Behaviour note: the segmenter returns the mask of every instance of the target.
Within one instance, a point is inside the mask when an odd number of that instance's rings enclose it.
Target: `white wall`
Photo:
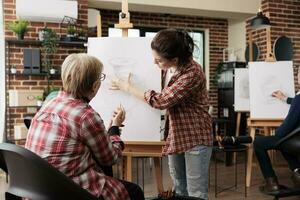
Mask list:
[[[5,54],[4,49],[5,51],[4,44],[4,28],[3,21],[4,23],[3,16],[3,4],[2,0],[0,2],[0,143],[3,142],[4,129],[5,119]]]
[[[132,11],[148,12],[165,13],[184,15],[190,15],[212,17],[218,18],[235,19],[245,19],[255,15],[258,10],[261,0],[128,0],[129,6],[129,12]],[[87,5],[91,8],[101,8],[117,10],[121,10],[121,0],[89,0]]]
[[[244,54],[246,47],[246,24],[244,20],[228,20],[228,46],[229,48],[233,48],[236,50],[235,53],[237,57],[237,61],[245,61],[245,57]]]
[[[99,11],[95,9],[90,9],[89,7],[88,12],[88,27],[96,27],[97,25],[97,17],[100,12]]]

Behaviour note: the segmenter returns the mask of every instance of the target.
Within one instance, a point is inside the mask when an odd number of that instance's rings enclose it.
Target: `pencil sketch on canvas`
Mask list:
[[[143,90],[152,89],[156,91],[160,91],[160,71],[158,67],[154,65],[150,44],[151,42],[151,38],[89,38],[88,43],[88,54],[95,56],[100,59],[104,66],[104,72],[106,75],[106,80],[101,83],[101,87],[97,94],[90,104],[101,116],[107,126],[110,119],[115,108],[121,103],[124,107],[126,111],[126,117],[125,126],[122,131],[122,139],[126,141],[161,141],[160,128],[160,111],[152,108],[144,102],[122,91],[110,90],[110,83],[112,79],[119,78],[126,79],[131,72],[131,82]]]
[[[289,105],[282,101],[272,96],[272,93],[277,90],[282,91],[286,96],[293,97],[295,94],[294,89],[294,85],[293,66],[291,61],[280,61],[278,62],[249,62],[249,72],[250,94],[250,114],[251,118],[259,118],[276,119],[285,118],[288,112]]]
[[[234,74],[234,107],[236,112],[239,112],[250,111],[250,107],[249,84],[249,72],[247,68],[236,68]]]

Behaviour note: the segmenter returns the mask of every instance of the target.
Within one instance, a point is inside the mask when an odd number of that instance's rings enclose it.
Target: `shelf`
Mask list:
[[[9,72],[9,75],[14,76],[49,76],[51,80],[52,79],[59,77],[60,79],[61,74],[59,73],[53,74],[49,74],[46,72],[37,73],[35,74],[36,73],[30,74],[25,74],[20,72],[14,73]]]
[[[41,106],[34,105],[26,106],[12,106],[8,105],[8,108],[26,108],[30,107],[35,108],[40,108]]]
[[[10,39],[6,39],[5,42],[9,44],[27,45],[38,45],[36,46],[42,45],[42,41],[34,40],[24,40]],[[62,46],[80,46],[85,47],[84,44],[88,42],[78,41],[59,41],[58,44]]]

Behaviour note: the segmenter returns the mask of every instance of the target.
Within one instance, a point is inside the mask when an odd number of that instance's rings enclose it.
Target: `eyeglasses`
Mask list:
[[[102,73],[101,72],[100,79],[99,77],[100,81],[104,81],[106,77],[106,74]]]

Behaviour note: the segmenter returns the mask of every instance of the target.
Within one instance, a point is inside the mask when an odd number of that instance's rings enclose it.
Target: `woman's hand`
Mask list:
[[[123,106],[121,104],[114,112],[113,116],[111,122],[112,120],[112,124],[110,125],[114,126],[118,126],[119,127],[124,126],[123,123],[125,119],[126,113],[126,112]]]
[[[283,101],[286,101],[287,97],[279,90],[275,91],[272,93],[272,96],[279,99]]]
[[[110,91],[111,90],[120,90],[125,92],[129,92],[129,88],[131,87],[131,75],[132,75],[130,72],[126,80],[122,79],[115,79],[111,81]]]

